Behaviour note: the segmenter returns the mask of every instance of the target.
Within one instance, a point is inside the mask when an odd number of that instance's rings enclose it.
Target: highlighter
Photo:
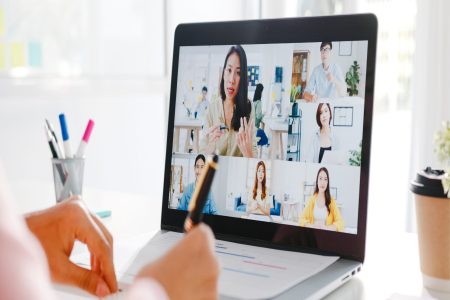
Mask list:
[[[214,155],[213,157],[208,160],[201,174],[188,207],[188,214],[185,220],[184,227],[184,231],[188,232],[196,225],[201,222],[203,216],[202,212],[207,200],[207,197],[211,187],[215,173],[217,169],[218,165],[218,155]]]

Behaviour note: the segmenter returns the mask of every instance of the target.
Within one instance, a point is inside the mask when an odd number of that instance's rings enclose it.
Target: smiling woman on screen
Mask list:
[[[323,167],[318,170],[316,181],[316,185],[314,193],[309,199],[299,219],[299,225],[302,226],[328,230],[338,231],[341,232],[344,228],[344,223],[339,209],[336,204],[335,199],[330,194],[329,173],[327,168]]]

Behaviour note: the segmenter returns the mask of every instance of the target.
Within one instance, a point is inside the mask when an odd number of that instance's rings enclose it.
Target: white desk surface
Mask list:
[[[423,291],[419,266],[417,240],[416,234],[384,232],[378,232],[370,230],[370,223],[367,240],[366,259],[361,273],[344,285],[326,297],[326,299],[388,299],[394,294],[414,296],[418,297],[427,292]],[[89,208],[94,211],[112,209],[112,216],[102,220],[112,233],[117,244],[124,240],[151,233],[159,228],[161,203],[159,195],[153,200],[141,195],[85,188],[83,197]],[[45,208],[53,204],[54,194],[52,183],[38,182],[12,182],[11,186],[15,192],[15,198],[22,212]]]

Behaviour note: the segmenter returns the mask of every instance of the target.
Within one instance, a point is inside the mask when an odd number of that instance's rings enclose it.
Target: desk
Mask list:
[[[174,144],[174,151],[179,153],[179,147],[180,129],[186,129],[186,137],[184,149],[184,152],[187,153],[189,152],[189,144],[190,134],[191,130],[194,130],[194,134],[193,145],[194,147],[193,152],[198,154],[199,150],[199,134],[202,127],[202,121],[197,119],[192,119],[184,117],[185,118],[179,118],[175,120],[175,129],[173,142]]]
[[[362,270],[357,276],[327,296],[325,300],[350,299],[387,299],[395,293],[414,296],[428,295],[432,293],[422,289],[421,275],[419,267],[417,240],[417,234],[412,234],[380,230],[379,219],[369,218],[369,230],[367,235],[366,260]],[[152,199],[142,195],[100,190],[87,187],[84,191],[84,199],[89,208],[93,210],[112,209],[112,216],[102,220],[115,238],[115,245],[123,244],[125,240],[142,235],[148,234],[159,228],[161,203],[160,195]],[[21,211],[26,212],[47,207],[53,204],[54,194],[52,182],[21,181],[23,182],[11,182],[16,201]],[[71,288],[72,295],[68,295],[66,290],[62,291],[58,289],[59,299],[95,299]],[[296,299],[290,292],[280,299]],[[441,299],[449,299],[450,295],[441,295]],[[282,218],[278,216],[271,216],[276,221]]]
[[[284,160],[285,153],[283,145],[283,133],[288,133],[288,125],[287,121],[283,118],[276,118],[268,117],[264,116],[263,120],[262,120],[264,128],[267,124],[267,127],[271,130],[272,140],[270,148],[269,155],[271,159],[275,159],[277,154],[280,154],[280,159]]]

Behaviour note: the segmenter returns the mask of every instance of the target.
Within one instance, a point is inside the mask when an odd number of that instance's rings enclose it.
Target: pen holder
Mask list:
[[[85,158],[70,158],[68,159],[52,159],[53,179],[54,177],[55,194],[56,202],[58,203],[68,198],[73,195],[82,195],[83,178],[84,170],[84,166]]]

